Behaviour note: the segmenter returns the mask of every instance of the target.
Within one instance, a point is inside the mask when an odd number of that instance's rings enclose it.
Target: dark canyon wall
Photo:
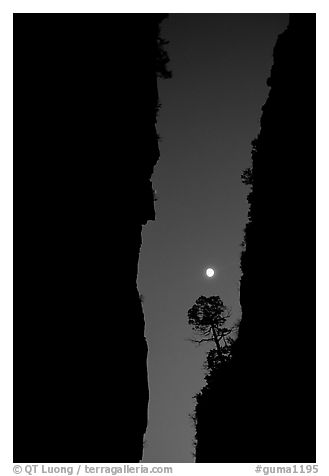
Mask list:
[[[315,462],[315,180],[315,14],[291,14],[288,28],[279,36],[274,51],[274,62],[268,83],[270,87],[269,95],[262,111],[260,132],[253,145],[251,170],[244,175],[244,180],[251,185],[249,219],[245,232],[245,243],[241,258],[242,274],[240,292],[242,315],[238,338],[233,348],[231,363],[217,369],[207,385],[197,397],[196,414],[196,462]]]
[[[14,462],[137,462],[142,458],[143,438],[147,423],[148,390],[146,358],[147,346],[144,336],[144,316],[136,284],[142,225],[155,218],[151,176],[159,155],[155,124],[158,107],[157,77],[169,75],[166,69],[167,58],[157,34],[164,15],[150,14],[45,14],[31,15],[15,14],[14,19],[15,196],[16,226],[14,344]]]

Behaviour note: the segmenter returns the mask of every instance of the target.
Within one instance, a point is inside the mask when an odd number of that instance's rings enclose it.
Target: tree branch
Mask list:
[[[207,338],[209,339],[203,338],[205,339],[196,340],[198,339],[189,339],[187,340],[194,343],[201,344],[203,342],[207,342],[212,341],[213,343],[214,339],[215,338]]]

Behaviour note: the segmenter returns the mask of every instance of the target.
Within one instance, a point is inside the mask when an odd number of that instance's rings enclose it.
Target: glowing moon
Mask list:
[[[209,277],[213,277],[214,275],[214,270],[212,268],[208,268],[206,271],[206,275]]]

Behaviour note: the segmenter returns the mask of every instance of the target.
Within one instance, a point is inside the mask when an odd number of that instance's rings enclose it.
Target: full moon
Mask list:
[[[213,277],[214,275],[214,270],[212,268],[208,268],[206,271],[206,275],[209,277]]]

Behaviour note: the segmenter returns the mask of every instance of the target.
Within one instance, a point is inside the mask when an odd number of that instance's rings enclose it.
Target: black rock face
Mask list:
[[[14,348],[14,462],[137,462],[142,458],[143,438],[147,423],[148,389],[143,311],[136,283],[142,225],[155,218],[151,176],[159,155],[155,124],[158,105],[157,76],[169,76],[166,67],[167,57],[158,40],[159,24],[165,15],[147,14],[77,14],[29,15],[15,14],[14,19],[15,129],[16,229]]]
[[[279,37],[274,50],[274,63],[268,83],[271,88],[262,113],[260,134],[253,144],[251,176],[248,181],[251,185],[249,220],[245,232],[245,248],[241,257],[242,274],[240,292],[242,318],[230,365],[222,368],[197,398],[196,415],[196,462],[316,462],[315,445],[315,14],[291,14],[288,28]]]

